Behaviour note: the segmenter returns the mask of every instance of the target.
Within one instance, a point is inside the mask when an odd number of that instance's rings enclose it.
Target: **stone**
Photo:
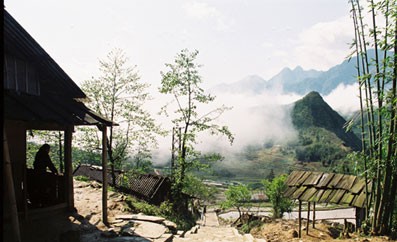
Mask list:
[[[168,220],[164,220],[162,223],[163,225],[167,227],[172,234],[177,234],[177,225],[173,222]]]
[[[135,228],[133,227],[125,227],[127,228],[123,228],[120,233],[123,236],[134,236],[135,234]]]
[[[154,216],[145,215],[139,214],[128,214],[126,215],[117,215],[116,214],[115,219],[132,220],[146,221],[150,222],[161,223],[165,220],[165,218]]]
[[[291,238],[296,238],[300,235],[299,234],[296,230],[292,230],[288,233],[291,235]]]
[[[167,230],[167,228],[163,225],[161,224],[144,221],[134,221],[136,224],[134,232],[136,236],[137,235],[146,238],[155,239],[160,238]]]

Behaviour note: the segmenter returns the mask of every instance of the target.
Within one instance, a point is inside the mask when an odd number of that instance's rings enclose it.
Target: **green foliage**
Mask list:
[[[91,179],[85,176],[74,176],[74,179],[78,180],[76,181],[80,181],[89,182],[90,180]]]
[[[222,208],[225,209],[229,208],[234,207],[238,210],[239,214],[239,217],[241,217],[241,208],[245,205],[249,203],[251,199],[251,193],[247,186],[243,184],[238,185],[234,186],[229,186],[227,190],[225,192],[226,199],[221,205]]]
[[[168,117],[167,109],[172,109],[175,115],[171,122],[176,126],[181,128],[180,141],[180,149],[176,160],[177,168],[173,178],[174,184],[175,194],[182,192],[185,176],[189,168],[196,167],[202,159],[201,153],[195,149],[198,134],[205,131],[212,135],[225,135],[231,143],[234,137],[227,127],[220,125],[215,122],[221,114],[230,108],[222,106],[204,114],[200,110],[215,100],[214,96],[205,93],[204,89],[200,87],[202,80],[198,70],[200,66],[195,63],[198,51],[190,52],[184,48],[176,57],[173,64],[164,64],[169,71],[161,72],[162,79],[161,82],[160,93],[172,95],[174,102],[165,105],[160,112]]]
[[[203,181],[197,177],[192,174],[187,174],[184,181],[183,192],[184,193],[189,195],[200,199],[201,200],[211,201],[211,200],[215,199],[215,194],[217,193],[217,189],[214,187],[209,186],[203,183]]]
[[[391,230],[390,222],[393,218],[393,214],[397,190],[397,168],[396,164],[397,144],[396,130],[397,126],[397,53],[397,0],[390,0],[370,1],[367,7],[363,0],[350,1],[355,38],[351,46],[353,50],[351,54],[357,56],[357,80],[359,84],[360,117],[360,125],[363,144],[362,154],[365,154],[363,161],[365,169],[364,175],[365,179],[372,180],[372,196],[367,195],[368,204],[371,218],[371,234],[389,234]],[[369,58],[372,52],[375,58]],[[366,48],[374,48],[372,50]]]
[[[145,202],[130,196],[127,196],[126,202],[129,210],[133,213],[143,213],[146,215],[160,216],[165,218],[177,224],[179,230],[188,230],[195,225],[195,219],[191,213],[180,213],[174,210],[174,206],[171,202],[167,201],[161,203],[159,207],[154,205],[149,204]]]
[[[241,232],[245,234],[250,233],[253,228],[261,227],[264,223],[260,220],[252,220],[254,221],[250,221],[247,223],[243,224],[241,228],[240,229]]]
[[[282,218],[284,212],[291,212],[292,210],[292,201],[289,199],[284,197],[283,194],[286,188],[285,181],[287,179],[287,175],[282,175],[273,179],[273,181],[264,180],[262,181],[265,188],[265,193],[268,197],[271,203],[272,203],[273,213],[273,217],[276,218]]]
[[[130,155],[137,156],[139,161],[144,153],[145,157],[150,156],[150,149],[157,145],[156,134],[163,134],[159,127],[149,113],[144,108],[145,103],[150,99],[147,89],[149,85],[140,81],[136,67],[128,65],[128,59],[123,51],[119,49],[115,49],[108,54],[106,60],[101,60],[99,69],[101,73],[99,77],[84,81],[81,88],[85,92],[92,102],[88,104],[89,107],[107,119],[118,124],[118,126],[112,126],[108,132],[107,145],[108,157],[112,168],[120,168]],[[100,149],[102,140],[100,131],[87,128],[82,128],[79,133],[78,140],[85,150],[91,150],[95,151]]]

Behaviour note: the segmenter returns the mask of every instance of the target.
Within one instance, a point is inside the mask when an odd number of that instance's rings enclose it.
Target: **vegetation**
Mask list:
[[[146,90],[148,85],[141,82],[135,67],[128,66],[128,60],[123,51],[119,49],[115,49],[108,54],[107,59],[100,61],[100,67],[101,75],[97,78],[85,81],[82,85],[82,89],[92,101],[88,106],[104,117],[113,122],[118,124],[118,126],[111,126],[106,142],[108,156],[112,173],[112,181],[114,186],[115,180],[114,168],[121,168],[123,163],[130,157],[134,161],[136,161],[136,166],[147,163],[150,159],[150,149],[156,146],[157,143],[155,135],[161,133],[159,127],[155,124],[154,120],[150,115],[143,107],[145,103],[150,97]],[[100,151],[101,141],[98,131],[91,128],[82,128],[79,137],[80,144],[84,149],[96,152]]]
[[[364,17],[362,1],[351,0],[351,11],[355,33],[355,37],[352,47],[352,55],[357,56],[357,80],[359,84],[359,94],[361,110],[359,117],[361,121],[361,126],[363,169],[356,171],[367,179],[372,180],[372,195],[367,197],[367,206],[371,212],[367,214],[368,218],[367,224],[371,224],[372,234],[389,234],[392,228],[396,209],[395,205],[397,189],[397,137],[396,133],[397,125],[397,19],[397,4],[396,0],[369,1],[368,7],[370,15],[368,20]],[[369,59],[369,48],[373,48],[375,54],[373,59]],[[389,55],[390,51],[395,54]],[[366,187],[367,192],[370,187]]]
[[[287,175],[283,175],[276,177],[271,181],[267,180],[263,180],[263,184],[265,188],[265,193],[268,197],[272,205],[273,213],[273,217],[276,218],[282,218],[285,211],[286,212],[291,212],[292,210],[292,201],[288,198],[284,198],[283,194],[286,188],[285,180],[287,179]]]
[[[188,230],[195,225],[196,219],[191,213],[176,213],[173,209],[173,204],[169,202],[164,202],[159,206],[152,205],[144,201],[139,200],[131,196],[127,196],[126,202],[129,210],[133,213],[142,213],[146,215],[160,216],[165,218],[176,223],[179,230],[183,230],[187,231]]]
[[[241,208],[244,207],[249,204],[249,203],[251,199],[251,193],[249,189],[246,185],[241,184],[239,185],[233,186],[229,186],[229,187],[225,192],[226,199],[221,205],[222,208],[225,209],[233,207],[237,209],[239,213],[239,219],[241,218],[242,214]]]
[[[227,127],[219,125],[215,123],[216,119],[224,112],[229,109],[225,106],[220,107],[207,112],[199,112],[199,109],[214,101],[215,97],[205,93],[200,86],[202,80],[198,72],[199,65],[194,63],[199,51],[190,52],[185,49],[178,53],[173,64],[165,64],[169,70],[161,73],[162,78],[161,83],[160,92],[164,94],[168,94],[172,95],[175,105],[172,107],[170,102],[162,108],[162,113],[168,116],[167,109],[172,109],[175,115],[172,121],[179,133],[179,147],[175,160],[172,160],[173,167],[172,168],[174,199],[178,199],[182,192],[186,176],[188,170],[194,167],[200,166],[203,161],[220,159],[221,157],[217,155],[203,157],[199,151],[194,148],[197,141],[197,135],[202,132],[207,131],[211,134],[216,135],[225,135],[232,142],[233,136]]]

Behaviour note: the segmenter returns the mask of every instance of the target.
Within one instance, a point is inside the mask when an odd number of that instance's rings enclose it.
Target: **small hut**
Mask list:
[[[315,207],[316,203],[328,203],[346,205],[356,208],[356,225],[359,227],[363,219],[364,212],[367,207],[367,196],[371,191],[371,182],[367,182],[363,179],[356,176],[340,174],[304,171],[293,171],[288,177],[286,181],[287,188],[283,196],[299,201],[299,238],[301,234],[301,205],[303,201],[308,203],[307,232],[308,234],[309,226],[310,205],[313,204],[313,228],[315,225]]]
[[[86,107],[82,101],[86,98],[85,94],[47,53],[11,15],[4,8],[3,15],[3,41],[4,45],[3,82],[4,121],[3,126],[3,165],[4,169],[3,178],[5,188],[3,192],[3,240],[8,241],[23,241],[20,231],[20,224],[23,223],[27,228],[34,224],[33,217],[51,216],[58,212],[74,210],[74,201],[72,167],[72,134],[76,125],[96,125],[103,132],[103,144],[106,138],[106,127],[113,125],[112,123]],[[36,174],[27,169],[26,160],[26,138],[28,130],[43,130],[62,131],[64,136],[63,151],[65,173],[58,176],[46,174],[44,178],[51,191],[50,198],[46,199],[49,203],[42,207],[31,207],[28,202],[37,179]],[[106,156],[103,155],[103,161],[106,165]],[[106,152],[105,144],[102,152]],[[106,214],[106,209],[102,212]]]

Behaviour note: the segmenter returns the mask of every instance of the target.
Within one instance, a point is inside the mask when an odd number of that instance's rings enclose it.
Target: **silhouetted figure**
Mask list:
[[[53,175],[58,175],[58,172],[53,163],[49,155],[50,149],[50,145],[45,144],[40,147],[38,152],[36,153],[34,162],[33,164],[34,168],[35,180],[33,185],[32,194],[30,194],[31,200],[34,207],[44,207],[53,204],[56,198],[56,191],[57,183],[56,185],[57,178]],[[47,173],[47,166],[53,174]]]
[[[58,172],[51,160],[50,156],[49,155],[50,149],[50,145],[46,144],[42,145],[37,153],[36,152],[34,163],[33,162],[34,170],[37,171],[39,173],[45,173],[47,166],[51,171],[51,172],[57,175],[59,173]]]

